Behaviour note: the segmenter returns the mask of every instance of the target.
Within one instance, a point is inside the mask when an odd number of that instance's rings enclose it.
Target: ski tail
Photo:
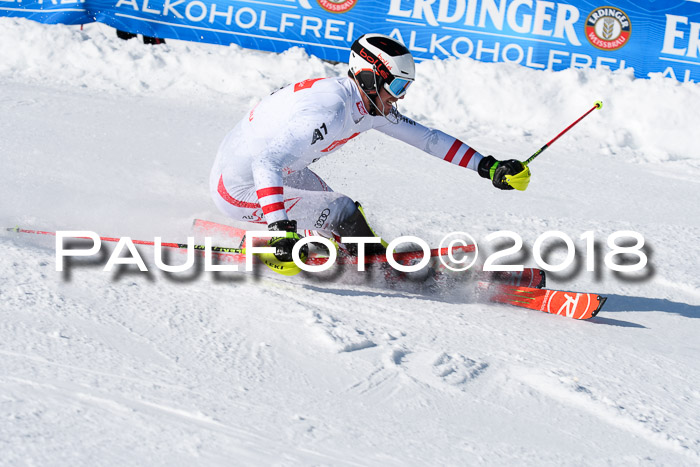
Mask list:
[[[194,219],[192,227],[192,230],[195,235],[200,235],[203,237],[211,237],[225,241],[229,241],[237,243],[239,248],[244,248],[247,246],[245,241],[246,229],[200,219]],[[261,228],[254,224],[250,224],[252,229],[259,229]]]

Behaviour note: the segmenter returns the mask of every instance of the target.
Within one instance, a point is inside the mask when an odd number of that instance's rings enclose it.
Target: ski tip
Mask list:
[[[601,310],[607,299],[608,298],[603,296],[599,296],[597,297],[598,301],[598,305],[596,309],[592,313],[591,317],[596,317],[600,310]]]
[[[545,288],[546,286],[546,274],[544,270],[542,269],[539,270],[540,278],[540,282],[537,288]]]

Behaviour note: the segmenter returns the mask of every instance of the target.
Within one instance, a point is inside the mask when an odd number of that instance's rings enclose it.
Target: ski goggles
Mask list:
[[[385,83],[384,87],[391,95],[397,98],[400,98],[404,96],[408,87],[414,81],[396,77],[389,83]]]

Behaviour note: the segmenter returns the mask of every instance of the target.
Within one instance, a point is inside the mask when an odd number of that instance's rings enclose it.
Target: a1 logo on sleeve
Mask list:
[[[325,135],[328,133],[326,124],[324,123],[318,128],[314,129],[314,132],[313,132],[311,145],[315,144],[318,140],[323,140]],[[320,131],[323,130],[323,133]]]

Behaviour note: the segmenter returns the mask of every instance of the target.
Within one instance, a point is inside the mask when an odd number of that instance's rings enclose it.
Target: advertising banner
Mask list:
[[[46,24],[65,24],[72,25],[89,23],[95,20],[87,12],[84,1],[77,0],[0,0],[0,16],[22,17]]]
[[[700,81],[700,0],[690,1],[677,0],[637,1],[618,0],[607,2],[581,0],[564,2],[523,0],[439,0],[431,1],[391,0],[376,30],[401,39],[417,57],[426,58],[469,57],[481,61],[512,62],[533,68],[559,70],[572,67],[591,67],[615,70],[632,67],[637,77],[648,77],[649,73],[659,73],[685,81]]]
[[[403,42],[418,60],[466,57],[481,61],[517,63],[534,69],[551,70],[588,67],[615,70],[633,68],[635,76],[644,78],[655,72],[682,81],[700,81],[700,0],[616,0],[609,2],[579,0],[564,2],[533,0],[234,0],[12,0],[0,0],[0,15],[24,16],[41,22],[75,24],[92,21],[99,21],[125,31],[157,37],[222,44],[234,43],[247,48],[278,52],[297,46],[322,59],[346,63],[352,41],[368,31],[387,34]]]

